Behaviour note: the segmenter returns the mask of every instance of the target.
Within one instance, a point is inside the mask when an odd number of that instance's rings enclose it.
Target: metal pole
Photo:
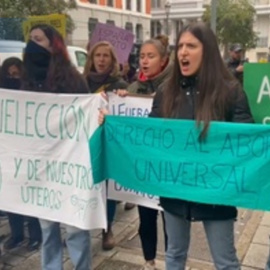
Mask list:
[[[167,13],[166,16],[166,35],[169,36],[169,13]]]
[[[217,12],[217,1],[219,0],[211,0],[211,29],[212,29],[215,34],[216,32],[216,28]]]
[[[170,1],[168,1],[165,3],[165,7],[166,21],[166,35],[169,36],[169,17],[171,5]]]

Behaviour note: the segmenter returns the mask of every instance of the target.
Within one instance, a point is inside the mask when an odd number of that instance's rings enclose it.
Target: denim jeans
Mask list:
[[[63,268],[62,262],[63,256],[63,245],[61,237],[60,225],[59,223],[45,220],[40,220],[40,223],[42,231],[42,270],[62,270]],[[90,249],[90,235],[89,231],[82,230],[78,228],[66,225],[65,224],[66,233],[66,243],[69,254],[75,270],[89,270],[91,265],[90,264],[91,260]]]
[[[270,254],[269,254],[267,262],[265,269],[266,270],[270,270]]]
[[[234,220],[218,220],[208,221],[203,221],[203,223],[208,242],[215,266],[217,270],[240,270],[240,265],[236,255],[236,250],[234,244]],[[168,239],[168,243],[166,255],[166,270],[184,270],[185,268],[187,257],[190,240],[190,234],[191,222],[165,211],[165,220]]]
[[[41,242],[41,230],[39,220],[36,218],[8,212],[7,214],[11,231],[11,237],[13,238],[15,242],[19,242],[24,240],[24,221],[28,222],[29,242],[29,243],[40,242]]]

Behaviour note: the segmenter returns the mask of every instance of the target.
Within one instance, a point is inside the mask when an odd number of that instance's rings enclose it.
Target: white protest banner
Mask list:
[[[120,97],[113,93],[108,93],[109,101],[109,110],[112,115],[126,116],[143,117],[147,117],[151,111],[153,97],[130,96],[124,97]],[[142,205],[147,207],[156,209],[161,210],[159,203],[159,199],[157,196],[153,196],[149,194],[138,192],[121,186],[112,180],[110,180],[108,187],[108,198],[114,200],[124,201],[137,204],[138,205]]]
[[[104,102],[100,95],[62,95],[16,91],[0,89],[1,96],[0,103],[0,209],[7,211],[59,222],[67,224],[83,229],[106,228],[106,220],[104,200],[102,194],[102,185],[93,185],[91,162],[90,164],[89,138],[98,126],[98,110]]]
[[[144,117],[148,117],[148,116],[151,111],[152,106],[153,98],[152,96],[147,97],[137,96],[133,95],[135,96],[120,97],[117,95],[113,93],[108,93],[109,103],[109,112],[114,115],[125,116]]]
[[[128,188],[122,186],[116,182],[112,180],[110,180],[108,184],[108,198],[113,200],[122,201],[133,203],[137,205],[141,205],[146,207],[155,209],[159,210],[163,210],[162,209],[159,205],[159,198],[160,197],[141,192]]]

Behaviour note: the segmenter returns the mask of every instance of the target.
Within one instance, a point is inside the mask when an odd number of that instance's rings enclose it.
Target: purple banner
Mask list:
[[[111,43],[114,47],[118,58],[119,63],[124,63],[128,61],[129,54],[130,54],[132,49],[134,40],[134,36],[132,32],[126,30],[112,25],[100,23],[97,23],[94,31],[91,38],[90,43],[90,48],[98,42],[101,41],[107,41]]]

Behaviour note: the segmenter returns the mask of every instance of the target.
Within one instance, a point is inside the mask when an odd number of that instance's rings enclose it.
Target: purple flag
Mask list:
[[[129,54],[130,54],[132,49],[134,40],[134,36],[132,32],[126,30],[115,26],[101,23],[97,23],[94,31],[91,38],[90,43],[90,48],[98,42],[103,41],[107,41],[111,43],[114,47],[118,58],[119,63],[124,63],[128,61]]]

